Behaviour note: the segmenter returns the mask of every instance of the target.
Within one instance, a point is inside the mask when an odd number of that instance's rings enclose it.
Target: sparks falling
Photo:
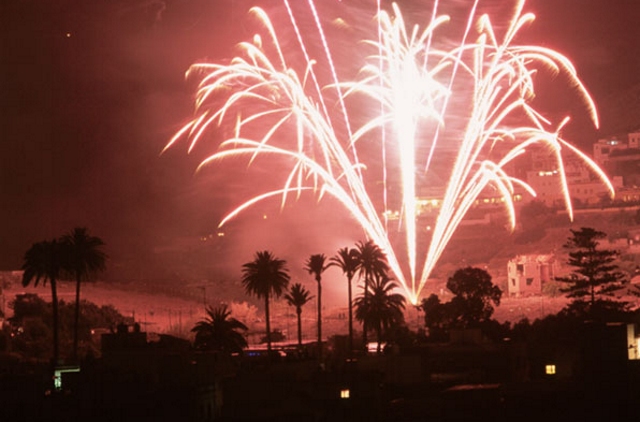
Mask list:
[[[542,68],[566,75],[579,94],[595,126],[599,125],[595,105],[569,60],[554,50],[536,45],[518,45],[515,41],[518,32],[535,17],[523,12],[524,0],[516,3],[512,17],[502,35],[495,32],[489,15],[475,15],[479,0],[475,0],[461,29],[460,41],[452,48],[442,49],[437,32],[452,19],[439,13],[437,1],[425,25],[408,28],[397,4],[388,12],[379,6],[371,12],[377,16],[370,40],[355,40],[354,47],[371,50],[356,78],[342,80],[313,0],[308,0],[306,11],[315,25],[315,33],[300,32],[298,17],[287,0],[282,1],[297,42],[297,54],[305,59],[302,73],[288,62],[288,51],[284,50],[269,16],[260,8],[251,9],[263,28],[252,41],[239,44],[240,54],[227,64],[195,63],[186,75],[199,78],[195,117],[174,136],[165,149],[184,138],[190,139],[190,152],[213,126],[231,126],[235,130],[199,168],[233,156],[247,156],[250,163],[260,157],[279,156],[291,165],[283,170],[284,184],[244,202],[223,219],[221,226],[247,208],[269,198],[280,197],[282,204],[308,191],[321,198],[326,195],[336,198],[386,254],[391,268],[411,302],[416,304],[430,274],[462,219],[482,193],[491,190],[500,195],[512,229],[515,225],[514,194],[517,185],[535,196],[534,189],[506,172],[511,162],[535,144],[544,146],[555,156],[565,204],[571,218],[572,208],[561,151],[575,154],[604,182],[613,197],[613,187],[598,165],[559,135],[569,117],[554,123],[533,107],[534,75]],[[421,228],[417,198],[420,187],[417,175],[429,174],[442,146],[455,151],[449,175],[438,175],[447,181],[430,235]],[[360,160],[358,151],[379,149],[384,175],[382,201],[374,201],[370,179],[367,184],[367,163]],[[373,117],[362,123],[348,107],[350,97],[368,98]],[[393,171],[401,194],[394,204],[387,193],[389,174]],[[463,120],[463,132],[454,139],[443,135],[445,125]],[[463,117],[451,111],[451,103],[466,104]],[[317,74],[316,64],[325,62],[328,75]],[[400,245],[390,240],[399,232],[404,237]],[[420,238],[431,237],[427,247],[419,248]],[[399,217],[394,221],[387,218],[396,209]],[[322,51],[321,57],[313,58],[310,51]]]

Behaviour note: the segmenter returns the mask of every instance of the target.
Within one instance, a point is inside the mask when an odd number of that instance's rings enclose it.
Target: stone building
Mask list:
[[[555,274],[555,257],[551,254],[546,255],[519,255],[509,261],[507,270],[508,274],[508,292],[509,296],[517,296],[536,295],[541,294],[543,285],[554,278]]]

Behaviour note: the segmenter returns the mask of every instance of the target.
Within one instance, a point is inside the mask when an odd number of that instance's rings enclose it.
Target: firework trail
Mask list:
[[[451,22],[448,16],[439,14],[437,1],[426,25],[407,28],[399,7],[394,4],[390,12],[377,7],[373,39],[363,41],[371,51],[356,79],[341,80],[313,0],[307,2],[307,15],[312,17],[316,30],[314,34],[300,32],[298,17],[287,0],[282,1],[306,65],[300,75],[290,63],[268,15],[260,8],[251,9],[264,30],[251,41],[239,44],[241,53],[227,64],[195,63],[186,75],[199,77],[195,117],[172,138],[165,150],[184,137],[190,140],[189,152],[216,125],[233,125],[234,134],[219,145],[218,151],[202,162],[199,168],[232,156],[247,156],[250,163],[262,156],[284,157],[290,164],[283,185],[242,203],[221,222],[221,226],[248,207],[269,198],[280,197],[283,205],[289,198],[310,190],[320,198],[327,194],[340,202],[362,227],[363,231],[386,252],[389,264],[409,299],[415,304],[429,276],[463,217],[481,194],[490,189],[500,194],[512,227],[516,224],[513,199],[516,185],[536,195],[526,183],[506,173],[509,164],[534,144],[545,146],[555,157],[561,177],[561,187],[570,217],[572,210],[564,169],[563,151],[573,153],[592,169],[613,194],[613,187],[595,163],[559,135],[568,118],[552,123],[530,104],[534,94],[534,74],[542,67],[566,74],[586,105],[594,124],[598,124],[595,106],[569,59],[553,50],[535,45],[517,45],[513,39],[534,16],[523,12],[524,1],[517,2],[513,16],[500,40],[488,15],[476,16],[477,0],[470,9],[460,41],[452,48],[437,48],[438,30]],[[454,145],[455,156],[426,251],[418,249],[419,231],[418,174],[428,172],[441,144]],[[380,149],[385,173],[397,170],[401,195],[396,209],[389,205],[384,191],[384,207],[376,206],[365,183],[366,163],[361,162],[357,151],[368,144]],[[369,97],[376,117],[354,126],[347,100],[353,96]],[[467,102],[461,139],[452,140],[441,135],[445,123],[461,118],[450,110],[451,100]],[[404,237],[403,246],[392,245],[386,217],[391,210],[400,209],[399,230]],[[326,62],[331,82],[321,87],[315,66]],[[312,59],[310,46],[324,53]]]

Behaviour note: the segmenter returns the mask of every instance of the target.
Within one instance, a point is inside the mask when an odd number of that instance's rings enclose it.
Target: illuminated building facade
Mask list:
[[[522,255],[508,261],[508,292],[509,296],[537,295],[541,293],[543,284],[553,279],[555,274],[555,257],[552,255]]]

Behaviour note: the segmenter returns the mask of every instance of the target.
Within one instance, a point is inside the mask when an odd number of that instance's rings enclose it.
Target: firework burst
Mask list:
[[[516,186],[536,195],[525,182],[507,173],[514,160],[535,144],[545,146],[555,156],[566,206],[572,217],[572,208],[564,169],[563,152],[572,153],[589,166],[614,195],[612,185],[593,161],[559,136],[569,117],[553,122],[532,106],[535,74],[541,67],[566,74],[586,105],[594,124],[598,125],[596,107],[569,60],[554,50],[534,45],[517,45],[516,34],[535,17],[523,11],[524,1],[518,2],[504,33],[499,38],[488,15],[476,16],[477,0],[470,9],[459,41],[453,48],[438,48],[438,30],[451,22],[448,16],[439,14],[437,1],[425,25],[408,27],[397,4],[388,12],[377,6],[374,36],[363,44],[370,52],[357,77],[347,80],[341,79],[313,0],[308,0],[307,12],[315,24],[315,34],[302,34],[288,0],[282,1],[305,63],[301,73],[288,63],[288,51],[284,50],[269,16],[260,8],[251,9],[263,28],[252,41],[239,44],[240,54],[226,64],[195,63],[186,75],[199,77],[195,117],[172,138],[166,149],[184,137],[190,141],[189,151],[215,126],[226,125],[234,128],[232,136],[220,143],[217,151],[201,163],[200,168],[232,156],[247,156],[250,163],[259,157],[279,156],[289,164],[283,184],[241,204],[221,221],[220,226],[248,207],[269,198],[280,197],[282,203],[307,191],[336,198],[386,254],[391,268],[412,303],[416,303],[425,283],[463,217],[482,193],[491,190],[500,196],[512,228],[515,224],[514,198]],[[418,241],[428,235],[420,230],[418,195],[420,175],[429,173],[442,145],[455,151],[428,244],[421,252]],[[357,151],[378,148],[384,176],[382,205],[372,199],[371,184],[366,183],[367,168]],[[374,116],[363,123],[351,117],[348,99],[357,96],[367,98]],[[452,111],[451,103],[465,103],[463,133],[456,139],[442,135],[446,123],[460,120],[460,110]],[[396,171],[400,195],[392,204],[387,193],[387,174]],[[316,73],[316,63],[326,63],[330,82],[322,86]],[[390,241],[390,231],[402,233],[402,246]],[[321,57],[311,58],[309,47],[322,51]],[[388,218],[392,210],[398,210],[399,219],[392,221]]]

